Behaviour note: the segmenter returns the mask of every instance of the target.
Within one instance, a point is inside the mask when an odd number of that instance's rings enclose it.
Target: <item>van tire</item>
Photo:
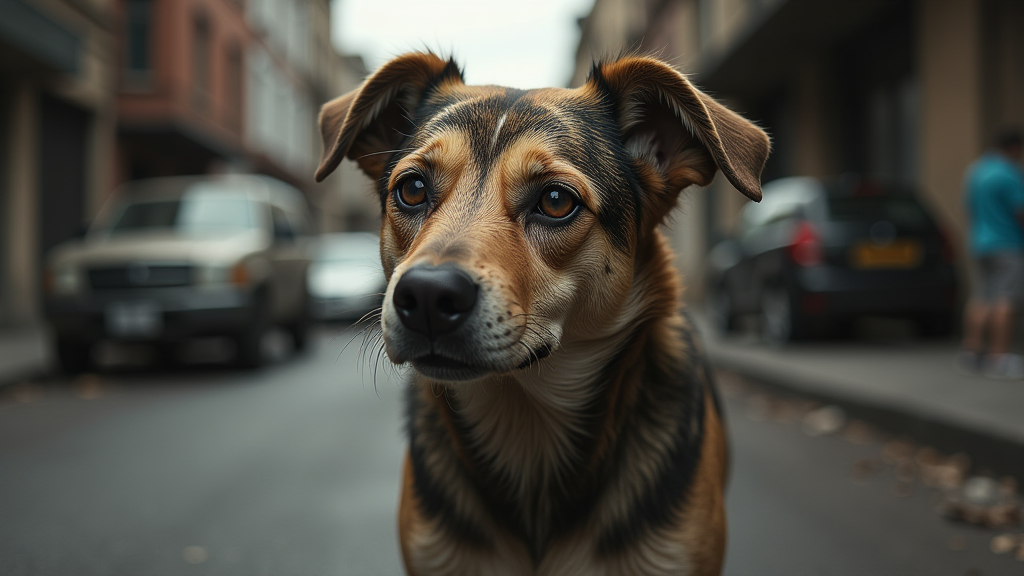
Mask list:
[[[65,338],[57,338],[55,346],[55,350],[58,362],[61,372],[67,375],[76,375],[88,371],[92,365],[92,344],[89,342]]]
[[[266,361],[263,344],[264,339],[269,329],[270,319],[269,303],[264,291],[256,292],[251,316],[247,328],[237,335],[235,339],[236,345],[236,363],[239,367],[247,369],[254,369],[262,367]]]

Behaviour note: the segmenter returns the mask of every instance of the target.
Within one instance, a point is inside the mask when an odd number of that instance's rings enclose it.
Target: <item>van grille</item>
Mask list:
[[[158,265],[132,264],[125,266],[114,266],[88,269],[88,277],[90,286],[95,290],[167,287],[184,286],[192,284],[193,276],[192,267],[187,265]]]

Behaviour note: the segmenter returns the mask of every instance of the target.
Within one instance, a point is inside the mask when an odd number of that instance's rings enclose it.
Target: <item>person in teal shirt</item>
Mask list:
[[[987,376],[1008,379],[1024,379],[1024,360],[1021,356],[1009,353],[1015,310],[1024,288],[1024,174],[1018,164],[1023,149],[1020,131],[1008,130],[999,135],[994,149],[986,153],[969,167],[964,178],[965,200],[969,223],[969,253],[977,280],[975,288],[964,314],[964,338],[957,362],[965,370],[982,372]],[[986,327],[989,336],[987,351],[985,345]]]

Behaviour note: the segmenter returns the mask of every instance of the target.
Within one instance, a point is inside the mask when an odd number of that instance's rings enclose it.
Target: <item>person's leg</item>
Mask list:
[[[1021,281],[1024,270],[1024,262],[1017,253],[996,254],[992,259],[993,265],[991,304],[988,321],[990,333],[989,353],[984,360],[982,370],[985,375],[990,377],[1017,380],[1024,378],[1024,358],[1017,354],[1010,353],[1010,348],[1013,329],[1015,305],[1024,286]]]
[[[979,258],[972,258],[972,267],[974,271],[975,284],[970,298],[965,306],[964,313],[964,333],[961,349],[979,356],[985,353],[985,333],[991,310],[990,303],[992,302],[995,285],[995,269],[993,258],[983,256]]]
[[[989,354],[996,355],[1004,354],[1008,352],[1011,339],[1014,319],[1014,309],[1012,303],[1008,300],[1003,299],[992,304],[990,316],[990,327]]]
[[[956,364],[959,370],[967,374],[971,374],[984,370],[985,343],[986,329],[990,320],[993,285],[993,267],[991,258],[981,257],[972,260],[975,281],[971,297],[965,305],[963,317],[963,328],[964,332],[961,347],[956,356]]]
[[[988,304],[982,300],[978,299],[971,299],[965,307],[964,320],[964,337],[961,345],[962,349],[977,354],[982,354],[984,350],[984,336],[986,324],[989,316],[990,308]]]

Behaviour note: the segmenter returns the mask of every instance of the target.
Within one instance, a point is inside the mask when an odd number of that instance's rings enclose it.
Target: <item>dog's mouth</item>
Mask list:
[[[434,353],[429,353],[410,360],[411,365],[420,373],[430,378],[441,380],[469,380],[476,379],[493,372],[503,372],[509,369],[498,369],[474,364],[445,355]],[[513,370],[521,370],[526,369],[550,355],[552,349],[550,345],[546,343],[536,349],[530,349],[528,357],[519,364],[515,366]]]
[[[424,376],[440,380],[470,380],[478,378],[488,373],[488,369],[453,358],[435,353],[431,353],[414,359],[410,361],[413,367]]]
[[[520,370],[529,368],[529,367],[550,355],[552,351],[552,347],[549,344],[545,343],[537,349],[528,349],[528,358],[516,367]]]

